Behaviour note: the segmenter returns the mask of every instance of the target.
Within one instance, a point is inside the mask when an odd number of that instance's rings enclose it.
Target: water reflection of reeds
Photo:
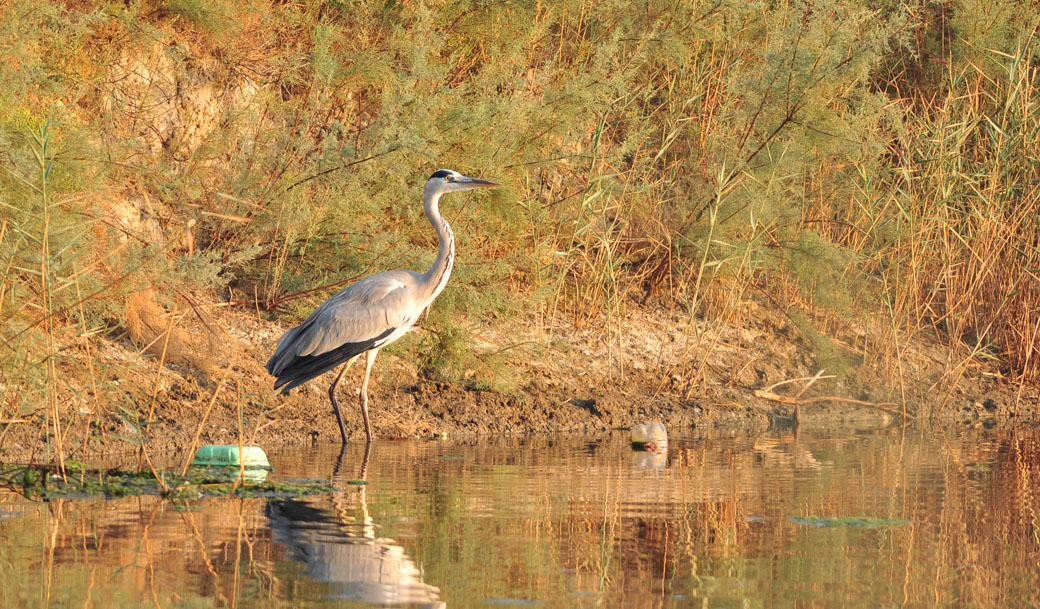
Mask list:
[[[546,606],[685,606],[695,599],[710,599],[709,606],[812,607],[847,606],[1030,606],[1039,600],[1040,529],[1036,489],[1040,483],[1040,433],[972,430],[955,434],[916,430],[828,437],[781,435],[674,441],[663,469],[638,467],[621,435],[584,442],[546,438],[510,438],[481,444],[387,443],[377,445],[368,474],[367,498],[354,486],[312,504],[334,520],[325,534],[369,521],[374,538],[390,540],[422,586],[435,586],[448,606],[482,606],[486,599],[539,600]],[[125,605],[174,606],[205,597],[222,606],[320,606],[337,599],[336,578],[313,577],[316,568],[338,573],[336,552],[326,552],[326,564],[312,565],[292,555],[306,545],[273,538],[263,499],[202,500],[185,509],[151,497],[108,502],[58,500],[38,505],[0,495],[0,511],[17,514],[0,520],[0,606],[57,606],[65,602],[107,607],[112,598]],[[334,453],[278,459],[275,468],[299,477],[328,477]],[[806,517],[868,518],[882,526],[809,526]],[[360,463],[360,446],[345,456],[348,465]],[[341,483],[357,474],[344,470]]]

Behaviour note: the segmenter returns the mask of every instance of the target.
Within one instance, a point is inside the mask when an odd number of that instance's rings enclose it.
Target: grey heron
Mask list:
[[[407,270],[388,271],[366,277],[336,293],[320,305],[299,325],[285,332],[279,340],[275,351],[265,367],[276,379],[274,386],[284,394],[343,363],[328,391],[344,445],[349,441],[335,393],[337,385],[350,365],[362,355],[366,355],[366,366],[359,396],[367,441],[371,443],[372,435],[367,406],[367,388],[372,367],[380,349],[404,335],[445,287],[453,267],[455,252],[454,234],[438,208],[440,197],[446,193],[498,186],[495,182],[464,176],[447,168],[435,172],[426,182],[423,193],[424,212],[439,238],[438,254],[431,268],[423,274]]]

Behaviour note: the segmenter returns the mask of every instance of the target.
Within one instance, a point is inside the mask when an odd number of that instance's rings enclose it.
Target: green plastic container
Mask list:
[[[261,469],[268,470],[272,469],[265,451],[260,446],[244,446],[240,447],[236,445],[206,445],[198,448],[192,466],[241,467],[248,469]]]

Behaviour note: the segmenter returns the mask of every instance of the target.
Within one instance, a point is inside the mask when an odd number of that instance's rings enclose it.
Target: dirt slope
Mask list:
[[[844,356],[852,364],[842,378],[821,378],[806,389],[807,379],[820,371],[810,348],[780,315],[761,315],[753,327],[712,329],[710,325],[689,326],[675,311],[634,307],[613,333],[598,328],[581,330],[520,322],[474,330],[479,348],[511,353],[506,367],[515,377],[509,390],[470,388],[420,377],[411,361],[384,349],[374,371],[369,401],[376,434],[391,437],[472,436],[617,428],[658,420],[673,428],[735,426],[758,431],[772,426],[845,424],[869,428],[901,423],[904,410],[899,396],[905,393],[907,418],[929,418],[972,425],[1031,417],[1036,411],[1037,391],[1006,384],[996,370],[970,364],[957,383],[941,385],[946,354],[920,345],[913,361],[904,362],[904,383],[888,379],[869,366],[855,364],[863,358],[848,348]],[[183,358],[162,368],[157,381],[158,357],[135,349],[130,342],[108,344],[101,357],[115,364],[105,368],[150,424],[146,430],[115,405],[95,404],[88,392],[69,396],[63,404],[65,452],[77,455],[134,450],[143,435],[149,451],[184,450],[197,443],[237,443],[238,438],[265,446],[338,440],[338,430],[326,396],[331,373],[285,396],[276,395],[263,365],[289,320],[273,320],[215,304],[208,308],[206,324],[194,324],[220,336],[197,354],[198,367]],[[5,425],[0,438],[0,460],[48,459],[51,453],[42,427],[31,419]],[[353,438],[363,439],[361,416],[355,401],[361,366],[340,385],[341,404]],[[771,385],[796,379],[764,393]]]

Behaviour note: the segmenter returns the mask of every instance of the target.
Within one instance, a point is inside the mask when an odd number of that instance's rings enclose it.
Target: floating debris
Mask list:
[[[198,448],[192,466],[199,466],[242,467],[246,469],[258,469],[273,470],[264,449],[258,446],[214,445],[206,445]]]
[[[668,446],[667,432],[663,423],[658,422],[654,422],[649,424],[643,424],[634,426],[631,431],[631,441],[633,449],[638,450],[661,452],[666,451]]]

